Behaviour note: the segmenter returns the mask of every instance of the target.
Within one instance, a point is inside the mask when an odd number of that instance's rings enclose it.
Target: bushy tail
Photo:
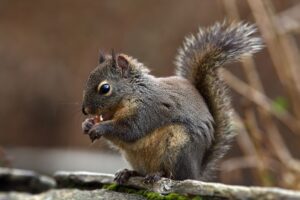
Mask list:
[[[197,35],[188,36],[185,40],[182,48],[180,48],[176,59],[176,74],[190,80],[195,86],[204,98],[215,121],[215,125],[214,142],[208,150],[203,161],[203,179],[207,179],[211,175],[207,172],[211,172],[215,167],[217,162],[227,151],[229,147],[229,144],[234,135],[231,125],[232,124],[230,100],[227,94],[226,87],[223,81],[218,75],[217,69],[226,63],[236,61],[245,56],[253,54],[262,48],[262,40],[258,37],[254,37],[253,35],[256,31],[255,26],[243,23],[235,23],[229,24],[224,22],[222,23],[217,23],[211,27],[204,29],[200,29]]]

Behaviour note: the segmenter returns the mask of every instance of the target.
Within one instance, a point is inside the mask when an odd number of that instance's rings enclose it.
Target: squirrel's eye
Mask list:
[[[101,94],[105,94],[109,93],[111,88],[109,84],[108,83],[104,83],[106,84],[101,85],[99,89],[99,93]]]

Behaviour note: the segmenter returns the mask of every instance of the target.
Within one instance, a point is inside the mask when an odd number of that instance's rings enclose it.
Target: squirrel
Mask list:
[[[235,134],[232,125],[230,98],[227,93],[226,85],[219,74],[218,69],[227,63],[237,61],[243,57],[257,52],[263,47],[261,38],[253,35],[256,31],[256,26],[241,22],[237,23],[218,22],[209,28],[200,28],[197,34],[186,37],[182,47],[178,51],[175,61],[176,68],[174,76],[158,78],[150,74],[147,67],[132,57],[124,54],[101,54],[99,58],[99,64],[89,75],[84,92],[82,107],[83,114],[100,116],[100,120],[96,117],[87,118],[82,124],[83,132],[89,135],[92,141],[103,137],[117,147],[132,167],[132,170],[125,169],[116,173],[115,181],[120,184],[124,183],[132,176],[144,176],[145,183],[152,183],[163,177],[179,180],[190,179],[209,181],[213,176],[212,172],[216,169],[217,161],[226,153]]]

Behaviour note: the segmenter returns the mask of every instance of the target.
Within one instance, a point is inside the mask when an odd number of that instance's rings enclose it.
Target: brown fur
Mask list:
[[[131,143],[127,143],[116,139],[117,138],[106,138],[108,139],[121,150],[125,157],[135,170],[142,174],[158,172],[164,170],[164,173],[172,175],[172,171],[167,171],[167,169],[172,169],[171,165],[176,159],[178,154],[183,146],[187,143],[189,139],[188,135],[183,127],[179,125],[170,125],[160,128],[159,128],[151,133],[135,142]]]
[[[123,119],[128,116],[133,115],[136,111],[137,107],[137,103],[136,103],[135,99],[125,99],[127,100],[123,100],[117,107],[115,112],[113,116],[113,120],[119,120]]]

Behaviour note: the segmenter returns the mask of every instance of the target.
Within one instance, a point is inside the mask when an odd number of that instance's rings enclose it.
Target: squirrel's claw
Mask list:
[[[158,181],[162,178],[162,173],[160,172],[155,173],[147,174],[144,179],[144,183],[148,184],[152,184]]]
[[[134,176],[138,176],[139,174],[139,173],[133,170],[124,169],[119,171],[118,171],[115,175],[114,181],[118,184],[122,184],[126,183],[129,179],[130,177]]]
[[[95,122],[94,118],[87,118],[82,124],[82,131],[86,134],[88,134],[92,142],[96,141],[95,140],[100,138],[103,134],[101,133],[101,129],[99,127]]]
[[[97,128],[98,127],[93,127],[95,128],[90,129],[87,134],[88,134],[92,142],[93,142],[97,139],[99,139],[102,135]]]

